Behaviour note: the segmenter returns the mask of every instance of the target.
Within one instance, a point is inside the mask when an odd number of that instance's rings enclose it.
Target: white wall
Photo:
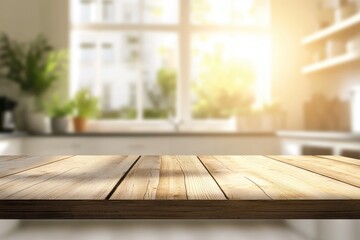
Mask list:
[[[45,34],[49,39],[50,42],[56,47],[61,49],[68,48],[69,44],[69,28],[70,24],[69,19],[69,0],[39,0],[40,2],[39,8],[43,15],[44,19],[43,23],[42,28]]]
[[[302,129],[304,125],[303,122],[303,107],[304,101],[309,97],[309,82],[301,73],[301,69],[305,61],[306,55],[305,49],[301,44],[301,39],[305,36],[313,31],[317,23],[316,18],[316,0],[272,0],[272,23],[273,53],[272,92],[273,100],[280,102],[287,112],[287,129]]]
[[[19,41],[28,41],[34,39],[37,35],[42,34],[46,35],[52,44],[60,48],[68,48],[68,29],[69,25],[68,8],[68,0],[0,0],[0,32],[4,32],[13,38]]]
[[[0,32],[5,32],[14,38],[20,41],[27,41],[32,39],[39,34],[43,32],[42,24],[43,20],[41,12],[39,6],[41,0],[0,0]]]

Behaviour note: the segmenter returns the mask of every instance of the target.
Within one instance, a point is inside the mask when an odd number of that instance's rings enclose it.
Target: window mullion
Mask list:
[[[180,15],[179,47],[180,49],[180,79],[178,89],[178,99],[177,103],[178,115],[181,119],[186,122],[191,119],[191,90],[190,77],[191,45],[190,20],[190,0],[182,0]]]
[[[140,62],[139,68],[140,76],[137,80],[137,94],[136,92],[137,98],[137,120],[139,121],[143,121],[144,119],[144,100],[145,102],[144,95],[144,82],[145,84],[144,76],[145,78],[144,69],[144,63],[145,62],[141,61]],[[139,4],[140,14],[140,25],[144,24],[144,16],[143,12],[144,6],[144,0],[140,0]],[[141,38],[140,45],[141,53],[145,52],[144,51],[144,36],[143,32],[140,32],[140,40]]]
[[[97,0],[96,3],[97,5],[96,10],[97,8],[96,15],[96,22],[102,22],[103,18],[103,0]]]
[[[144,81],[145,83],[144,76],[145,76],[144,71],[144,67],[143,58],[139,58],[141,59],[139,63],[138,70],[140,74],[139,73],[139,78],[137,78],[137,90],[136,94],[137,104],[136,103],[137,109],[137,119],[138,121],[142,121],[143,120],[144,106]],[[139,52],[143,53],[144,51],[144,36],[143,32],[140,32],[139,35],[141,40],[140,41],[140,47],[141,51]]]
[[[95,44],[96,54],[96,64],[95,62],[96,69],[95,84],[93,85],[96,85],[92,87],[92,91],[97,97],[101,97],[102,76],[103,68],[102,50],[103,39],[102,38],[100,34],[96,34]]]

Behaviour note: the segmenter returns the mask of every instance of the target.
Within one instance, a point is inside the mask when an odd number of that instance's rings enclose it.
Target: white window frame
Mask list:
[[[108,131],[114,131],[118,130],[125,131],[147,130],[154,131],[174,131],[174,125],[180,125],[180,130],[198,130],[231,131],[236,130],[236,124],[234,119],[225,120],[213,119],[202,120],[192,118],[191,93],[191,37],[192,33],[204,32],[213,33],[264,33],[270,36],[270,26],[262,26],[216,25],[195,25],[191,23],[190,16],[190,0],[179,0],[179,20],[178,24],[168,24],[164,25],[158,24],[140,24],[102,23],[95,22],[87,23],[76,23],[70,21],[71,35],[70,33],[71,50],[76,49],[77,39],[74,37],[76,33],[89,31],[93,32],[110,31],[122,32],[123,31],[146,32],[169,32],[178,34],[179,50],[179,72],[177,80],[176,109],[176,119],[172,121],[166,119],[152,120],[142,119],[142,99],[143,93],[139,94],[142,86],[140,82],[137,92],[137,105],[138,117],[134,120],[97,120],[90,123],[91,130]],[[266,76],[261,76],[268,78],[262,81],[263,86],[258,86],[257,101],[258,105],[271,102],[270,65]],[[78,90],[76,81],[72,80],[77,76],[77,68],[71,67],[70,76],[71,81],[69,85],[71,97]],[[74,66],[74,56],[71,56],[71,66]],[[69,0],[70,12],[74,11],[71,7],[71,0]],[[270,0],[267,0],[268,8],[270,12]],[[97,15],[98,19],[102,10],[99,9]]]

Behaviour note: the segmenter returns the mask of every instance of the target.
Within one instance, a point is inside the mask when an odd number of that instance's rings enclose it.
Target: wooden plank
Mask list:
[[[137,156],[75,156],[64,160],[9,176],[0,179],[0,199],[91,199],[105,199],[118,182],[137,159]]]
[[[298,199],[360,199],[360,189],[358,188],[315,173],[262,156],[207,156],[206,158],[201,156],[200,158],[206,166],[210,165],[207,159],[214,158],[221,162],[224,166],[229,168],[233,171],[238,172],[249,179],[257,185],[270,197],[275,200]],[[232,188],[224,185],[224,181],[215,175],[213,175],[227,195],[237,196],[241,195],[238,188]],[[230,180],[229,185],[234,183]],[[250,195],[250,193],[244,193]]]
[[[117,189],[110,200],[128,199],[137,200],[181,199],[196,199],[200,200],[210,199],[217,200],[226,199],[221,190],[201,163],[195,156],[143,156],[137,163]]]
[[[319,157],[335,160],[347,163],[356,165],[360,166],[360,160],[358,159],[351,158],[347,157],[339,156],[329,156],[325,155],[323,156],[319,156]]]
[[[26,155],[0,155],[0,161],[5,161],[14,159],[22,157],[26,157]]]
[[[44,165],[59,161],[68,158],[72,156],[0,156],[0,177],[2,177],[14,174],[20,172],[24,171]]]
[[[360,171],[360,165],[354,164],[349,160],[343,159],[339,161],[340,158],[335,160],[334,159],[317,157],[318,156],[268,156],[271,158],[281,162],[285,163],[308,170],[316,173],[321,174],[340,181],[359,187],[360,187],[360,179],[359,175]]]
[[[182,167],[181,163],[177,157],[171,156],[161,156],[160,175],[159,184],[156,193],[156,199],[166,199],[170,200],[181,199],[188,199],[187,195],[187,191],[185,181],[185,176]]]
[[[161,160],[159,156],[148,156],[146,157],[141,157],[111,197],[111,199],[155,199],[157,185],[160,183],[159,182],[160,162]]]
[[[244,171],[239,171],[238,163],[230,159],[225,162],[214,157],[207,156],[203,156],[199,158],[204,164],[209,171],[219,184],[229,199],[246,200],[253,199],[271,199],[271,197],[266,194],[261,187],[256,184]]]
[[[0,218],[3,219],[360,219],[360,200],[294,200],[290,201],[286,200],[242,200],[238,201],[220,200],[145,200],[110,200],[106,201],[88,200],[19,200],[0,200]]]

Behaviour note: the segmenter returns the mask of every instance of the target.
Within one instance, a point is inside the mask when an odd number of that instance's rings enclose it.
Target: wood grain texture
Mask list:
[[[0,199],[104,199],[114,187],[120,179],[137,159],[137,156],[75,156],[70,158],[50,164],[12,175],[6,177],[0,178]]]
[[[59,161],[63,159],[65,159],[70,157],[72,156],[0,156],[0,177],[2,177],[14,174],[20,172],[24,171],[44,165]]]
[[[236,173],[235,177],[228,179],[221,178],[214,171],[213,175],[228,196],[235,200],[240,200],[243,196],[247,196],[247,199],[258,199],[259,195],[254,192],[253,187],[243,188],[236,186],[237,179],[247,179],[254,183],[270,198],[274,200],[321,199],[360,199],[360,189],[342,182],[293,166],[262,156],[200,156],[201,159],[211,172],[211,166],[214,161],[218,161],[225,167]]]
[[[251,200],[260,199],[272,199],[261,187],[251,179],[253,176],[252,174],[250,179],[248,174],[243,171],[239,171],[239,163],[228,158],[225,162],[215,157],[209,156],[201,156],[200,159],[221,187],[229,199],[246,200],[253,199]]]
[[[147,200],[164,199],[194,199],[205,200],[209,199],[216,200],[226,199],[221,190],[198,159],[194,156],[143,156],[137,163],[115,192],[111,198],[112,200],[127,199]]]
[[[346,163],[351,164],[352,164],[360,166],[360,161],[359,159],[355,159],[347,157],[339,156],[319,156],[319,157],[335,160]]]
[[[360,188],[360,180],[359,176],[360,170],[360,165],[352,163],[353,159],[349,159],[341,158],[336,159],[326,158],[314,156],[269,156],[270,158],[275,159],[281,162],[305,169],[309,171],[324,175],[329,177],[352,185]]]

